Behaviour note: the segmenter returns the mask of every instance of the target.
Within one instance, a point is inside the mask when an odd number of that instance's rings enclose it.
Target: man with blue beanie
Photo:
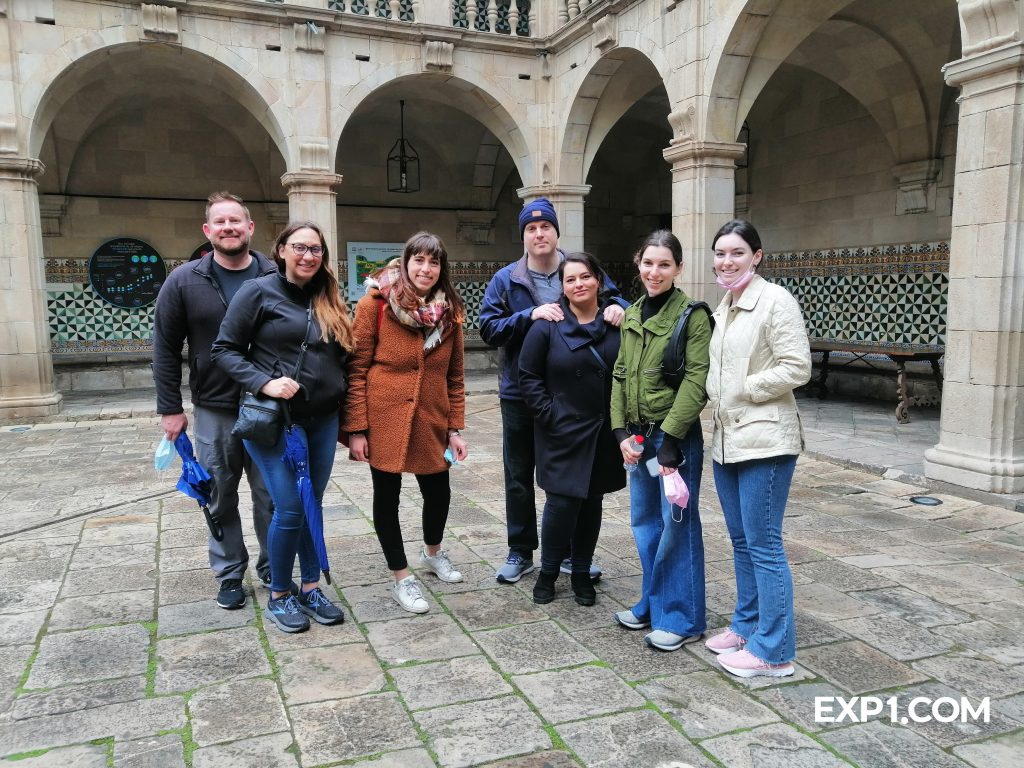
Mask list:
[[[562,290],[557,271],[565,254],[558,249],[559,226],[555,209],[547,198],[538,198],[524,205],[518,220],[525,251],[523,257],[498,271],[487,286],[480,312],[480,334],[485,343],[500,350],[499,391],[502,425],[507,530],[509,550],[506,562],[497,572],[496,578],[499,583],[514,583],[535,569],[533,554],[538,546],[534,477],[535,465],[533,419],[522,398],[518,382],[520,350],[528,330],[535,321],[559,321],[564,318],[559,302]],[[604,311],[604,321],[616,326],[621,325],[625,304],[616,287],[609,282],[605,287],[621,304],[612,303]],[[595,581],[601,574],[601,570],[592,565],[591,576]],[[572,572],[566,562],[561,570]]]

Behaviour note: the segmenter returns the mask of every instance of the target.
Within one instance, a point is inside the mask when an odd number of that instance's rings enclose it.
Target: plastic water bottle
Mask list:
[[[643,452],[643,447],[644,437],[641,435],[634,435],[631,439],[629,445],[630,449]],[[630,463],[624,462],[623,467],[628,472],[635,472],[640,464],[636,463]]]

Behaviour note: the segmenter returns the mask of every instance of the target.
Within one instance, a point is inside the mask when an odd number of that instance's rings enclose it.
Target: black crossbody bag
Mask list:
[[[291,421],[287,400],[270,397],[262,394],[245,391],[241,396],[238,417],[232,429],[232,435],[264,447],[272,447],[278,442],[285,427]],[[309,334],[312,321],[312,305],[307,308],[307,323],[304,337],[292,378],[297,381],[308,345]]]

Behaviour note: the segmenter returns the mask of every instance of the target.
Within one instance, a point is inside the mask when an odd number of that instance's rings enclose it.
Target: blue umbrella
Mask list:
[[[316,496],[309,472],[309,462],[308,439],[303,428],[292,423],[285,431],[285,448],[281,461],[295,473],[298,494],[302,502],[305,520],[315,548],[321,570],[327,583],[331,585],[331,578],[324,533],[322,506]]]
[[[175,487],[188,496],[196,499],[200,506],[211,534],[218,541],[223,541],[223,528],[219,521],[212,516],[209,510],[209,506],[211,499],[211,477],[207,471],[198,461],[195,456],[192,444],[186,433],[182,431],[174,442],[175,447],[182,460],[182,474]]]

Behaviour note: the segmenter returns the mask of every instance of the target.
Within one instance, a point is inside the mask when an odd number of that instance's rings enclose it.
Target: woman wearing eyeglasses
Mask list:
[[[464,307],[451,279],[447,251],[440,237],[421,231],[406,241],[402,255],[367,279],[368,293],[356,304],[355,341],[343,429],[350,434],[351,458],[370,463],[373,492],[373,523],[388,566],[393,575],[392,596],[404,609],[415,614],[430,610],[415,576],[410,573],[399,520],[399,500],[402,472],[415,474],[423,499],[422,514],[423,544],[419,558],[420,568],[451,584],[464,579],[440,546],[450,506],[449,463],[444,454],[448,449],[452,460],[462,461],[469,451],[460,431],[464,426],[463,333]]]
[[[279,271],[244,283],[230,303],[211,353],[212,360],[249,391],[288,401],[292,421],[304,429],[308,443],[310,475],[317,500],[321,502],[335,458],[339,407],[345,394],[347,358],[354,345],[351,321],[329,263],[328,252],[321,229],[309,221],[290,223],[278,237],[272,252]],[[345,616],[319,588],[320,568],[293,473],[282,461],[285,440],[283,436],[270,448],[245,440],[245,447],[262,473],[275,507],[268,533],[272,592],[265,614],[284,632],[299,632],[309,628],[307,616],[322,624],[340,624]],[[292,571],[298,555],[302,585],[298,595],[292,593]]]

